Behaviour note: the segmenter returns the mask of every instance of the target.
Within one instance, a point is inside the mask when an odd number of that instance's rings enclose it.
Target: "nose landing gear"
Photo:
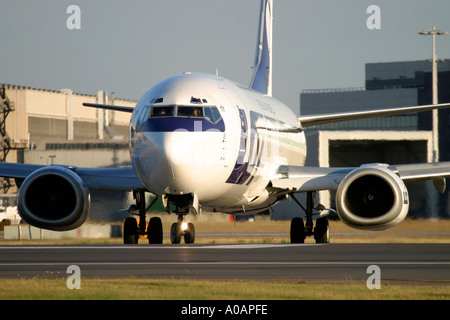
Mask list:
[[[163,229],[161,219],[158,217],[152,217],[149,221],[147,227],[146,218],[146,211],[155,203],[158,198],[155,198],[147,208],[145,204],[145,190],[140,189],[138,190],[133,190],[133,195],[136,201],[136,205],[132,205],[127,211],[131,212],[132,211],[138,210],[139,220],[139,224],[135,218],[131,217],[126,218],[124,222],[123,233],[123,238],[124,244],[137,244],[140,236],[147,236],[149,244],[163,244]],[[178,221],[171,226],[170,234],[171,244],[180,244],[182,235],[184,239],[185,244],[192,244],[195,240],[195,229],[193,224],[184,221],[184,214],[187,214],[189,211],[178,214]]]
[[[170,234],[171,243],[174,244],[178,244],[182,241],[181,240],[182,235],[186,244],[190,244],[194,243],[195,239],[195,229],[193,224],[191,223],[187,223],[183,221],[183,216],[179,214],[177,222],[172,224]]]
[[[171,227],[170,234],[171,244],[178,244],[181,242],[181,238],[184,237],[184,242],[187,244],[193,244],[195,240],[195,229],[193,224],[184,221],[184,216],[190,213],[191,211],[195,214],[199,213],[201,209],[197,195],[194,193],[189,193],[185,194],[177,195],[169,194],[165,194],[162,198],[164,206],[167,212],[171,212],[170,203],[176,207],[174,212],[178,217],[177,222],[173,223]]]

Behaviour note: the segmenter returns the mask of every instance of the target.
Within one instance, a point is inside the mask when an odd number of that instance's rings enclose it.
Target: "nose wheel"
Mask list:
[[[185,244],[190,244],[194,243],[195,239],[195,229],[193,224],[192,223],[188,223],[183,221],[183,217],[184,216],[180,215],[177,222],[172,224],[170,234],[171,243],[173,244],[177,244],[181,243],[181,239],[183,235]]]
[[[139,217],[139,224],[134,217],[129,217],[125,219],[123,229],[123,238],[124,244],[137,244],[140,236],[147,236],[149,244],[163,244],[163,228],[161,220],[159,217],[154,217],[150,219],[147,227],[146,218],[146,211],[155,203],[157,198],[146,208],[145,201],[145,190],[138,189],[140,190],[133,190],[133,194],[136,201],[136,206],[132,205],[133,209],[128,209],[129,212],[133,211],[137,209]],[[184,221],[184,214],[179,214],[177,222],[172,224],[170,232],[171,244],[179,244],[181,241],[182,236],[186,244],[192,244],[195,240],[195,229],[193,224]]]

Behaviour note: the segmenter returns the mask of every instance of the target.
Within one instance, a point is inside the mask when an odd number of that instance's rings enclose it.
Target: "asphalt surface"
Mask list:
[[[232,279],[368,279],[368,266],[377,265],[380,269],[382,278],[393,280],[450,280],[450,244],[328,244],[322,245],[312,244],[292,245],[275,244],[241,245],[168,245],[150,246],[146,245],[126,246],[0,246],[0,278],[27,278],[43,276],[68,277],[67,267],[77,264],[83,277],[116,278],[138,277],[151,278]]]

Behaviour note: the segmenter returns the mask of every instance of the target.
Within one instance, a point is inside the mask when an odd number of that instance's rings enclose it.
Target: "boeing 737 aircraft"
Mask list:
[[[391,227],[401,222],[407,216],[410,200],[403,180],[432,179],[442,192],[445,188],[445,177],[450,176],[450,162],[403,165],[367,164],[354,168],[305,167],[306,147],[304,128],[327,123],[423,111],[450,106],[446,104],[385,109],[358,112],[303,116],[297,117],[290,108],[272,97],[272,32],[273,0],[262,0],[256,58],[250,85],[240,85],[217,75],[186,73],[163,80],[145,93],[134,108],[114,105],[84,104],[88,106],[132,113],[129,129],[129,146],[133,167],[121,168],[81,168],[57,165],[43,166],[24,164],[0,164],[0,176],[14,178],[19,188],[18,199],[19,212],[24,221],[36,227],[62,231],[77,228],[89,217],[91,196],[93,190],[133,192],[137,204],[127,209],[138,212],[139,222],[133,217],[126,218],[124,224],[124,243],[137,243],[139,235],[146,235],[150,244],[163,243],[163,233],[161,219],[153,216],[146,224],[146,212],[149,206],[145,203],[145,193],[152,193],[161,199],[167,212],[173,211],[178,218],[170,230],[171,243],[180,243],[183,236],[185,243],[194,243],[195,227],[184,219],[188,213],[197,214],[204,210],[227,213],[235,215],[261,212],[290,197],[300,205],[306,218],[295,217],[291,223],[291,243],[302,243],[307,236],[313,236],[318,243],[330,242],[328,220],[323,217],[313,221],[314,193],[320,190],[336,190],[336,212],[343,222],[355,228],[380,229]],[[304,206],[295,198],[295,193],[307,193],[306,202]]]

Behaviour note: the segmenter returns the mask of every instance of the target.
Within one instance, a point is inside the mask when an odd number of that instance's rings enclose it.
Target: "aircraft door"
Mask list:
[[[240,127],[241,131],[240,138],[239,151],[236,163],[232,172],[230,176],[226,182],[229,183],[240,184],[244,184],[249,177],[249,173],[247,172],[248,166],[248,161],[246,161],[246,157],[248,140],[248,125],[247,118],[245,114],[245,110],[241,109],[237,107],[239,115]]]

